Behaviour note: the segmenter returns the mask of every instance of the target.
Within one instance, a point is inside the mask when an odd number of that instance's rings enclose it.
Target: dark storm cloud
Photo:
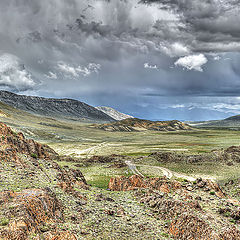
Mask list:
[[[205,0],[201,1],[183,0],[145,0],[140,2],[147,4],[152,3],[158,4],[160,8],[170,9],[176,12],[180,17],[180,21],[185,24],[184,32],[190,34],[193,41],[189,43],[193,52],[219,52],[240,51],[240,46],[239,42],[240,38],[240,28],[239,24],[240,18],[239,11],[240,13],[240,5],[238,0],[232,0],[228,1],[224,0]]]
[[[98,0],[50,0],[13,0],[9,1],[0,1],[0,60],[2,64],[0,68],[0,84],[16,91],[23,91],[29,89],[28,93],[47,96],[70,97],[78,98],[94,105],[106,105],[111,101],[113,106],[120,108],[125,105],[127,109],[147,109],[141,106],[153,106],[152,97],[155,101],[157,96],[176,98],[183,96],[222,96],[238,96],[240,86],[239,82],[240,74],[239,69],[240,55],[236,52],[240,51],[240,11],[238,1],[212,0],[163,0],[159,1],[119,0],[102,1]]]

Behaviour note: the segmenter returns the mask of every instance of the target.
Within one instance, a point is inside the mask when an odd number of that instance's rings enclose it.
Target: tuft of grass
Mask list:
[[[0,226],[7,226],[9,223],[9,219],[5,218],[1,218],[3,219],[0,219]]]
[[[38,154],[32,153],[31,156],[32,158],[37,159],[38,156],[36,155]]]

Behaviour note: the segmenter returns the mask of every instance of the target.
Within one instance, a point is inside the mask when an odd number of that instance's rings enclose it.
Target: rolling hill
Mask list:
[[[196,122],[187,122],[189,125],[200,128],[215,128],[230,129],[239,130],[240,128],[240,115],[236,115],[222,120],[202,121]]]
[[[120,131],[124,132],[143,131],[149,130],[162,131],[168,131],[187,130],[191,130],[192,128],[188,125],[176,120],[170,121],[158,121],[154,122],[154,121],[145,120],[134,118],[130,119],[127,119],[111,123],[101,124],[97,124],[93,125],[93,127],[107,131]]]

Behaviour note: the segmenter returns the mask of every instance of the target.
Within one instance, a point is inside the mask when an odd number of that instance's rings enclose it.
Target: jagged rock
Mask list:
[[[60,231],[58,232],[48,232],[44,234],[44,240],[77,240],[76,236],[68,231]]]
[[[146,179],[138,175],[134,175],[129,177],[120,176],[122,177],[111,178],[109,182],[108,188],[113,191],[126,191],[133,190],[139,188],[147,188],[159,190],[164,193],[169,193],[171,189],[172,190],[175,190],[181,188],[181,184],[179,182],[175,181],[170,182],[166,177],[158,178],[152,178]]]
[[[0,137],[1,145],[0,156],[0,160],[4,161],[8,161],[15,162],[21,164],[21,160],[18,155],[19,153],[28,155],[30,157],[34,158],[38,158],[51,159],[57,156],[57,153],[52,149],[46,145],[45,145],[38,143],[31,139],[25,139],[25,138],[22,133],[15,134],[11,129],[12,128],[7,127],[4,123],[0,123]]]
[[[54,193],[43,189],[26,189],[21,192],[17,192],[9,191],[0,192],[1,206],[2,207],[9,202],[13,202],[15,204],[15,208],[9,212],[5,213],[7,218],[11,219],[8,225],[8,228],[0,232],[0,239],[26,239],[27,236],[32,233],[36,233],[40,232],[40,225],[44,224],[61,221],[63,218],[63,207],[60,201],[56,197]],[[15,238],[12,237],[15,236]]]
[[[151,208],[156,215],[160,218],[164,220],[169,221],[166,226],[168,232],[174,239],[181,240],[193,239],[196,240],[206,240],[210,239],[219,240],[240,240],[240,232],[236,227],[232,227],[229,223],[228,229],[223,231],[220,233],[214,229],[206,219],[205,213],[202,209],[198,201],[194,200],[184,199],[184,197],[179,196],[179,199],[174,199],[166,195],[162,195],[157,192],[148,191],[144,193],[140,191],[136,193],[136,195],[140,202],[145,204]]]
[[[200,188],[204,188],[208,190],[210,189],[210,190],[214,191],[214,192],[219,198],[223,198],[227,196],[226,194],[217,183],[212,181],[208,179],[209,180],[205,180],[201,178],[198,178],[196,181],[196,185]]]

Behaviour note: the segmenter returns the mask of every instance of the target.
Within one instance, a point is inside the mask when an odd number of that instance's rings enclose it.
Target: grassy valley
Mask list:
[[[92,123],[87,123],[63,119],[59,120],[29,113],[16,109],[5,104],[0,104],[1,113],[0,121],[11,127],[14,131],[11,138],[15,138],[17,132],[22,131],[24,135],[50,147],[54,153],[53,157],[39,156],[38,152],[26,152],[25,148],[16,151],[20,164],[12,160],[1,162],[0,168],[2,181],[0,191],[13,191],[15,196],[26,196],[30,190],[33,195],[40,194],[45,202],[54,201],[60,201],[63,205],[63,209],[59,204],[59,209],[65,220],[52,220],[39,225],[41,229],[35,228],[28,232],[24,231],[25,239],[37,239],[38,235],[44,239],[54,239],[46,237],[50,235],[58,239],[157,239],[186,239],[183,235],[179,234],[176,229],[182,229],[174,217],[177,213],[183,222],[185,213],[192,225],[185,225],[185,230],[195,239],[201,239],[209,231],[217,239],[223,236],[227,239],[236,239],[239,229],[239,218],[237,214],[240,198],[239,180],[240,162],[240,150],[228,148],[239,143],[239,132],[229,129],[206,129],[191,127],[191,130],[161,131],[146,129],[139,131],[105,131],[100,128],[93,127]],[[13,220],[18,219],[15,212],[9,215],[13,208],[25,214],[21,204],[17,204],[14,196],[11,201],[4,205],[0,211],[1,226],[0,230],[7,234],[16,234],[8,231],[13,228]],[[204,225],[199,226],[204,233],[196,235],[190,226],[197,226],[203,221]],[[5,154],[12,140],[8,143],[4,141],[1,149]],[[188,207],[196,200],[198,204],[194,210]],[[175,205],[173,212],[168,210],[169,204]],[[50,220],[56,213],[47,212]],[[84,179],[74,178],[81,173]],[[4,134],[5,129],[2,134],[2,139],[9,139]],[[7,240],[16,239],[5,235]],[[207,217],[217,219],[205,221]],[[222,231],[227,227],[231,232]],[[23,165],[29,167],[23,171]],[[186,196],[192,200],[185,201]],[[170,213],[163,215],[164,210]],[[54,192],[56,199],[51,197]],[[123,185],[127,189],[120,189]],[[14,229],[18,231],[17,225]],[[37,206],[41,208],[36,201]]]

